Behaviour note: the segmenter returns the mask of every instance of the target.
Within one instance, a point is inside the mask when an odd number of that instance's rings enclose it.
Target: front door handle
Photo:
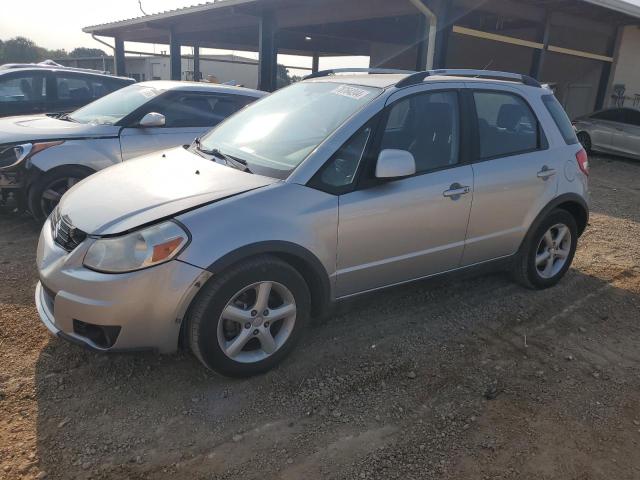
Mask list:
[[[554,169],[549,168],[548,166],[544,166],[537,174],[537,177],[541,179],[546,180],[555,175],[556,175],[556,170]]]
[[[472,189],[468,186],[464,186],[458,183],[453,183],[449,188],[449,190],[444,191],[443,194],[444,197],[451,198],[452,200],[456,200],[460,198],[460,196],[468,194]]]

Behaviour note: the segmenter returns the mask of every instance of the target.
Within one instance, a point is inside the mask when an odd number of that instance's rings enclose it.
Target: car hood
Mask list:
[[[84,138],[88,137],[92,138],[118,135],[119,127],[110,125],[85,124],[61,120],[43,115],[36,116],[27,116],[11,117],[0,119],[0,144],[23,142],[38,140]]]
[[[64,195],[58,207],[61,215],[66,216],[72,225],[90,235],[112,235],[122,233],[163,218],[167,218],[188,210],[251,190],[275,183],[281,180],[247,173],[203,158],[180,147],[163,152],[157,152],[107,168],[78,183]]]

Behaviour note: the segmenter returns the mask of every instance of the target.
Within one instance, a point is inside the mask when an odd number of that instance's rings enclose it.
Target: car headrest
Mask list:
[[[519,105],[511,104],[503,104],[500,108],[497,120],[497,126],[509,130],[514,130],[520,122],[523,117],[526,116],[526,112],[523,106]]]

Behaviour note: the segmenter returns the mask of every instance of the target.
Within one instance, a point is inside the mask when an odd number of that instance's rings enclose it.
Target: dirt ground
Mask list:
[[[251,380],[230,380],[205,371],[187,352],[165,357],[151,354],[99,355],[51,337],[39,320],[32,299],[37,276],[34,264],[38,227],[29,218],[0,217],[0,478],[153,479],[506,479],[619,480],[640,478],[640,179],[640,162],[595,157],[592,161],[593,210],[590,227],[581,240],[574,266],[560,286],[544,292],[526,291],[501,274],[475,278],[422,283],[363,298],[341,308],[339,313],[312,328],[292,356],[277,370]]]

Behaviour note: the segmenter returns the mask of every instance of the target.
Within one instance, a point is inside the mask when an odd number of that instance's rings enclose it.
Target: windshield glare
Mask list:
[[[133,85],[116,91],[97,100],[74,112],[67,117],[72,120],[81,123],[91,123],[103,125],[113,125],[144,104],[159,95],[160,91],[147,86]]]
[[[250,165],[266,168],[273,176],[284,178],[295,168],[321,143],[351,116],[379,95],[381,90],[376,88],[325,82],[302,82],[281,90],[259,101],[233,116],[201,139],[201,149],[206,150],[218,150],[226,154],[245,160]]]

